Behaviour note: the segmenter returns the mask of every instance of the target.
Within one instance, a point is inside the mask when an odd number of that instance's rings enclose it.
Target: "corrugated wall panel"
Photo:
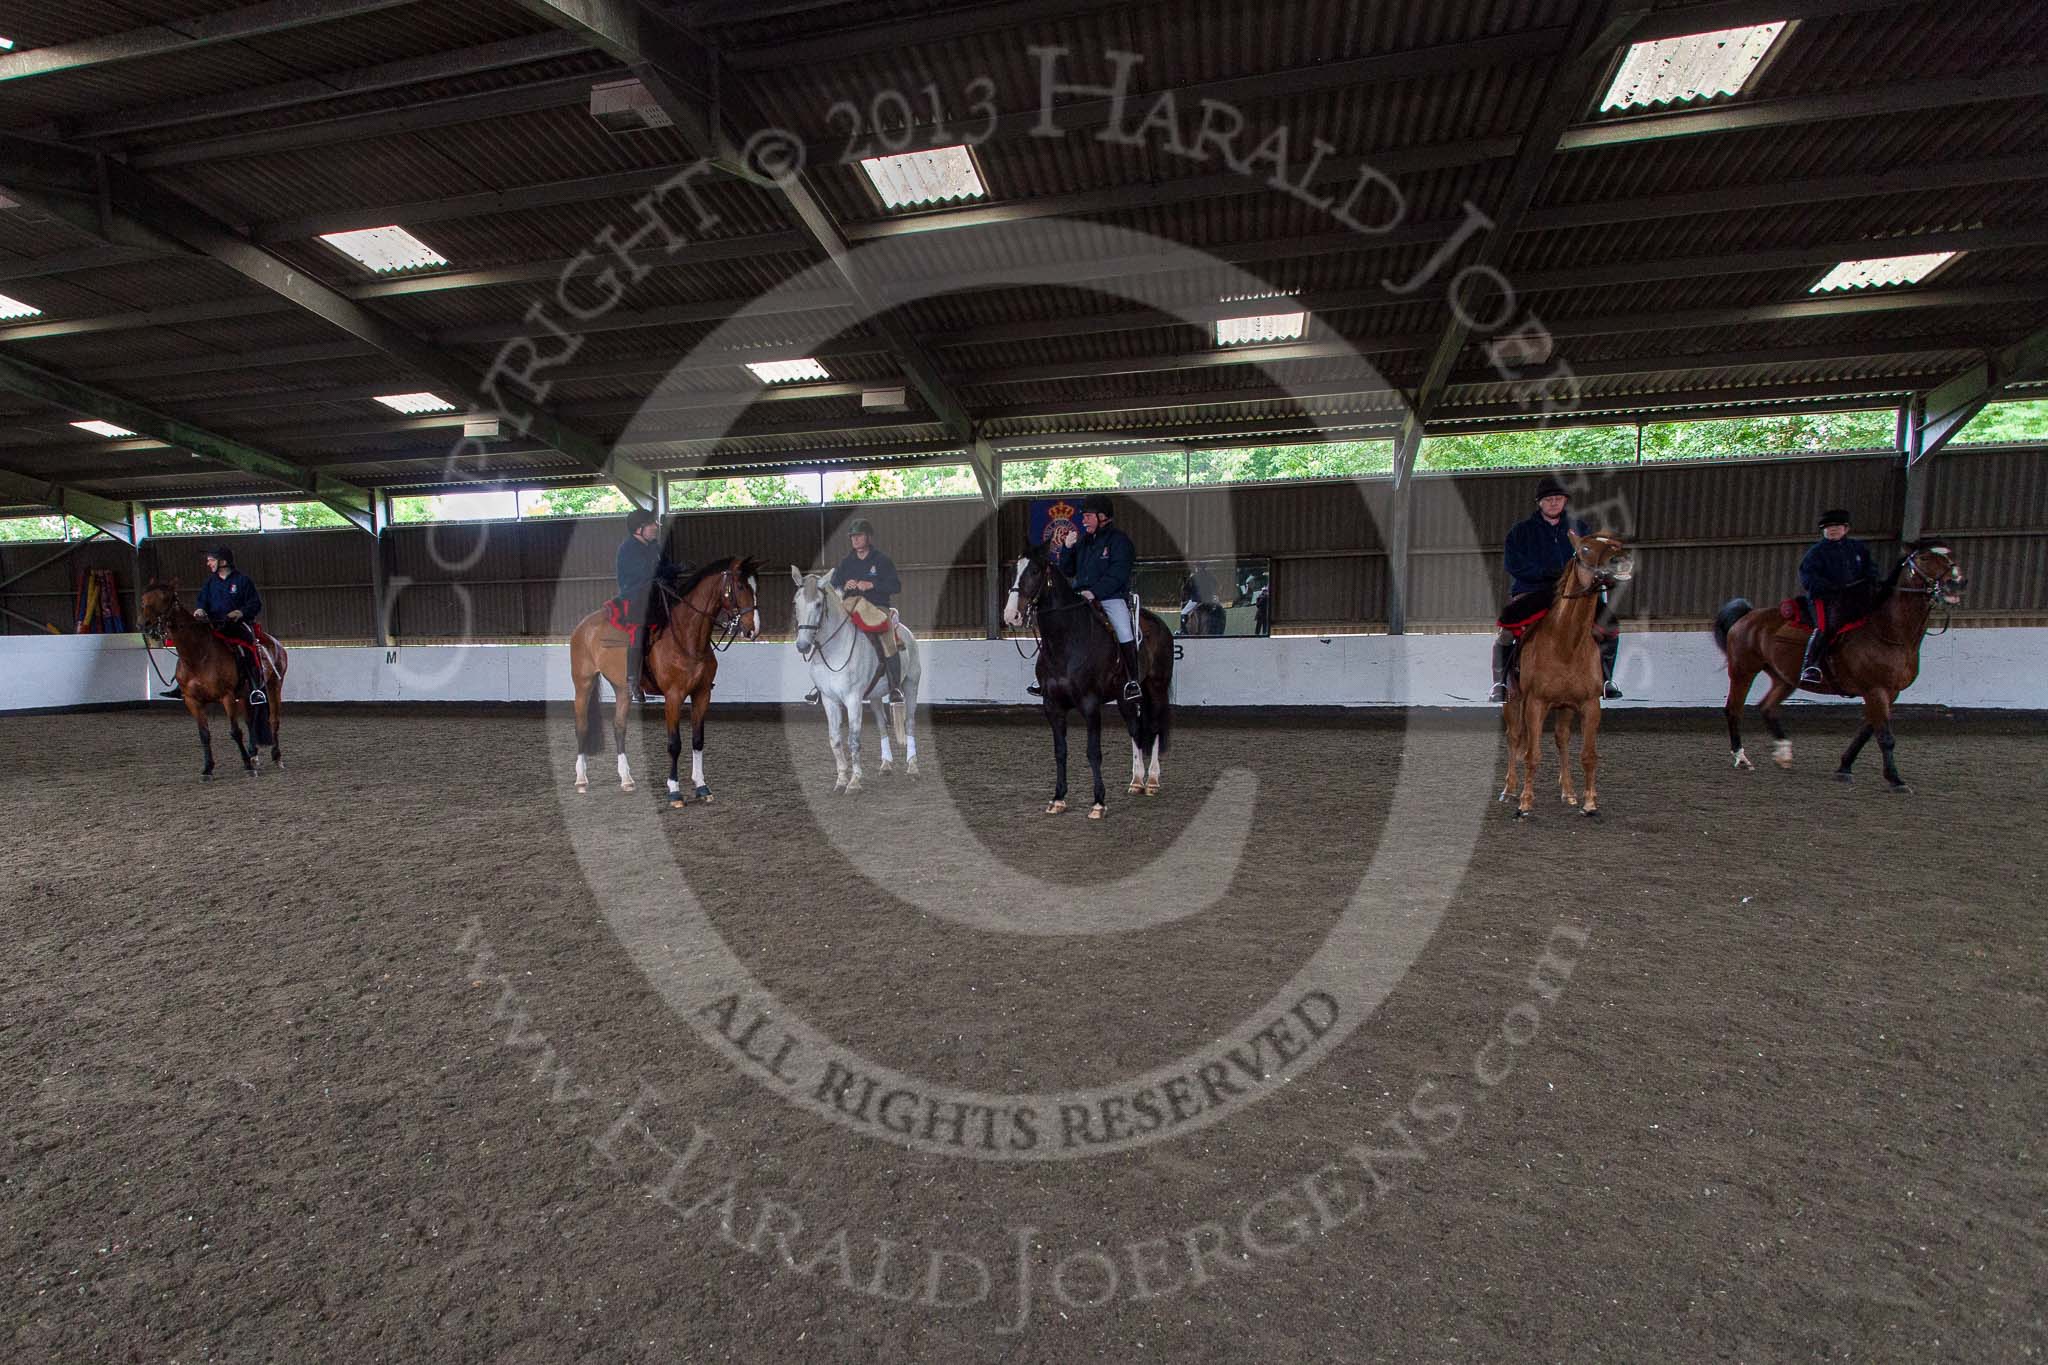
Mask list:
[[[2048,610],[2048,537],[2038,535],[1973,538],[1960,541],[1955,547],[1969,582],[1964,604],[1972,612],[2036,612]]]
[[[1927,522],[1929,530],[1941,533],[1983,529],[2048,530],[2048,448],[1980,450],[1951,448],[1939,454],[1933,467],[1934,489]],[[1973,547],[1973,561],[1983,552]]]

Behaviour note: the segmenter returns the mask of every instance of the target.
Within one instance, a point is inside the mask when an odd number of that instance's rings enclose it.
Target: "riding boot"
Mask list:
[[[888,685],[888,694],[887,698],[891,705],[898,705],[903,701],[902,684],[902,662],[900,654],[891,654],[884,657],[884,667]]]
[[[170,699],[182,699],[183,695],[181,686],[174,682],[169,688],[159,693],[158,697]]]
[[[1142,680],[1144,673],[1137,644],[1133,642],[1119,642],[1127,677],[1122,698],[1127,701],[1137,701],[1142,695]]]
[[[1029,695],[1036,697],[1042,697],[1043,691],[1041,687],[1035,683],[1027,685],[1026,690]]]
[[[1603,686],[1603,700],[1620,699],[1623,695],[1613,680],[1618,658],[1619,635],[1610,635],[1600,641],[1599,647],[1602,664]]]
[[[634,703],[644,703],[648,700],[641,681],[644,665],[644,654],[640,641],[636,638],[627,645],[626,656],[627,685],[630,700]]]
[[[1507,697],[1506,674],[1513,636],[1503,630],[1497,636],[1492,648],[1492,687],[1487,700],[1491,703],[1504,703]]]
[[[1805,649],[1800,678],[1801,685],[1823,685],[1825,680],[1820,667],[1819,660],[1825,642],[1823,631],[1817,628],[1810,632]]]

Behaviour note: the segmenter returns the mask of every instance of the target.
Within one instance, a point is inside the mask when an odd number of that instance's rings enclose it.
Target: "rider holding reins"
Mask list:
[[[1510,529],[1504,545],[1504,566],[1510,580],[1510,600],[1500,619],[1520,622],[1548,604],[1558,578],[1576,554],[1571,536],[1587,536],[1591,529],[1581,520],[1566,517],[1569,493],[1556,477],[1545,477],[1536,489],[1536,511]],[[1613,681],[1618,652],[1618,625],[1602,587],[1593,631],[1600,644],[1604,699],[1616,699],[1622,695]],[[1493,646],[1491,703],[1506,701],[1506,671],[1510,652],[1516,638],[1514,631],[1503,626]]]
[[[658,515],[649,509],[637,509],[626,518],[627,537],[618,548],[615,566],[619,595],[626,605],[626,618],[635,627],[632,645],[626,651],[627,681],[631,700],[638,703],[648,700],[641,681],[652,628],[667,623],[667,601],[655,584],[672,584],[684,570],[668,559],[662,547],[663,529]]]
[[[1083,532],[1068,531],[1059,550],[1057,567],[1068,576],[1082,597],[1101,606],[1115,633],[1126,669],[1124,700],[1135,701],[1140,697],[1143,673],[1128,599],[1136,564],[1136,548],[1129,536],[1113,524],[1114,504],[1106,494],[1094,493],[1083,499],[1082,510]]]
[[[894,706],[902,701],[902,666],[894,625],[889,615],[894,597],[901,589],[900,576],[891,558],[879,550],[874,543],[874,528],[866,518],[856,518],[847,524],[850,549],[829,576],[829,583],[845,597],[849,611],[880,652],[887,677],[889,703]],[[815,688],[807,700],[816,700]]]
[[[194,618],[209,622],[220,635],[245,643],[252,649],[258,645],[253,625],[264,606],[253,580],[237,568],[231,548],[219,543],[206,554],[207,575],[195,598]],[[230,650],[236,662],[239,682],[252,681],[251,653],[236,646]],[[160,695],[174,698],[183,695],[176,684]],[[250,698],[253,704],[262,705],[260,690]]]
[[[1799,567],[1800,584],[1809,596],[1814,626],[1807,641],[1800,678],[1801,685],[1823,685],[1824,679],[1820,666],[1823,650],[1848,620],[1868,610],[1878,575],[1876,564],[1864,542],[1849,537],[1849,512],[1840,508],[1826,510],[1819,519],[1822,538],[1806,551]]]

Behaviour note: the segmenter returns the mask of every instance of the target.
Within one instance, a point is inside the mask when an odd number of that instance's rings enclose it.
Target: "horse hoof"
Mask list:
[[[215,773],[207,772],[203,772],[200,779],[204,782],[210,782],[214,780]]]
[[[1056,815],[1064,813],[1067,808],[1067,802],[1062,800],[1049,801],[1044,812],[1049,815]]]
[[[920,770],[914,759],[906,762],[904,769],[905,776],[911,778],[916,778],[920,776]]]
[[[1848,784],[1853,782],[1853,775],[1850,771],[1844,770],[1838,770],[1833,776],[1833,780],[1839,783]]]
[[[589,788],[588,780],[578,780],[575,784],[575,789],[578,794],[588,794]]]
[[[1535,817],[1533,810],[1517,809],[1514,813],[1513,818],[1518,821],[1529,820],[1533,820]]]
[[[1561,794],[1561,801],[1568,806],[1577,806],[1579,802],[1576,794]]]
[[[1753,770],[1754,766],[1745,751],[1737,751],[1733,758],[1733,767],[1737,770]]]
[[[1599,818],[1600,814],[1599,809],[1589,806],[1582,811],[1583,816],[1590,818]]]
[[[1903,782],[1898,782],[1891,785],[1890,790],[1893,795],[1908,795],[1913,794],[1913,789],[1907,784]]]
[[[672,810],[680,810],[685,809],[688,803],[685,798],[679,795],[675,795],[670,798],[669,805]]]
[[[895,768],[893,762],[884,762],[879,769],[880,774],[887,776],[895,774]]]
[[[865,790],[864,785],[861,779],[856,778],[848,782],[844,790],[844,794],[849,795],[859,793]]]
[[[711,790],[706,786],[695,787],[695,798],[704,804],[709,804],[714,800]]]
[[[1161,783],[1156,779],[1148,781],[1145,785],[1143,790],[1143,794],[1148,797],[1156,797],[1159,793],[1161,789]]]
[[[1102,804],[1095,804],[1091,806],[1088,819],[1098,821],[1104,819],[1106,815],[1106,805]]]
[[[626,779],[622,779],[620,786],[622,792],[632,792],[637,790],[637,785],[631,778]]]
[[[1142,781],[1138,780],[1133,780],[1127,788],[1127,795],[1138,795],[1143,793],[1144,789],[1144,785]]]

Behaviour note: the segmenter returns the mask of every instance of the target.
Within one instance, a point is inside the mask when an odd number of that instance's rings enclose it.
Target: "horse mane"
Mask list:
[[[679,596],[686,595],[714,574],[721,574],[734,563],[734,556],[719,556],[711,559],[680,580],[674,590]],[[742,579],[757,574],[757,562],[750,557],[739,561]]]

